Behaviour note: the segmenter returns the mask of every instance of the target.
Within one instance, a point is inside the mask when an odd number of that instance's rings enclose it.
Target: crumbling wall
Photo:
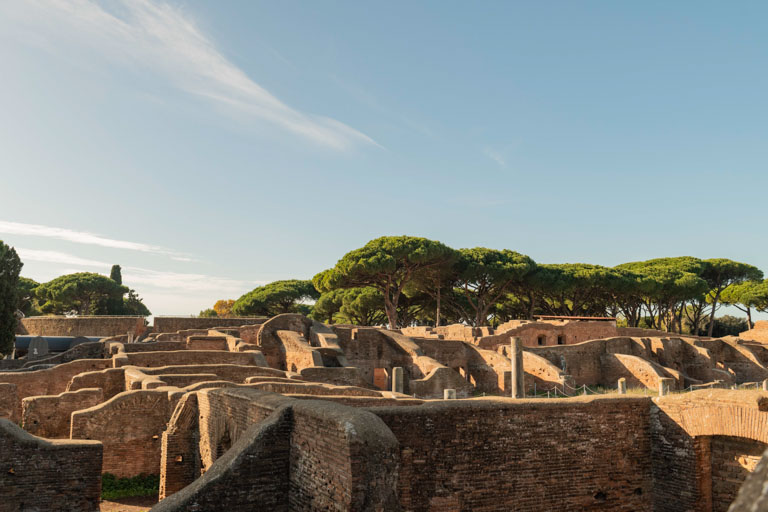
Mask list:
[[[768,446],[763,443],[741,438],[722,436],[715,436],[710,439],[712,498],[712,512],[726,512],[736,497],[740,487],[748,475],[753,472],[760,458]]]
[[[397,442],[381,420],[367,412],[330,402],[300,401],[254,390],[230,388],[199,392],[197,408],[190,398],[179,405],[188,411],[175,413],[168,432],[175,438],[163,442],[170,447],[164,459],[166,465],[194,458],[194,454],[173,452],[173,446],[189,450],[194,437],[181,432],[194,430],[194,418],[198,418],[202,466],[206,468],[206,458],[214,460],[200,479],[163,501],[152,510],[156,512],[219,509],[218,503],[227,504],[222,509],[235,512],[257,508],[266,510],[397,511],[399,507],[395,491],[397,460]],[[177,423],[184,423],[183,429],[174,428]],[[236,490],[231,482],[238,482]],[[176,469],[169,468],[168,475]]]
[[[89,408],[103,402],[103,391],[99,388],[86,388],[75,391],[67,392],[56,395],[27,397],[22,400],[22,425],[24,429],[34,435],[45,438],[66,439],[70,438],[71,427],[70,422],[71,413],[78,410]]]
[[[103,471],[111,473],[119,477],[130,477],[142,474],[160,474],[161,436],[166,427],[176,402],[166,390],[142,390],[122,392],[106,402],[90,408],[73,412],[71,418],[71,439],[95,439],[103,442]]]
[[[661,512],[670,512],[711,510],[716,501],[721,507],[735,488],[714,483],[726,457],[716,442],[713,453],[711,440],[715,436],[739,437],[740,449],[751,457],[768,443],[768,396],[758,391],[737,391],[713,389],[655,398],[651,410],[651,428],[654,465],[654,510]],[[721,467],[713,468],[714,463]]]
[[[87,512],[98,512],[100,507],[101,479],[101,462],[102,444],[96,441],[46,440],[29,434],[8,420],[0,419],[0,455],[3,464],[0,473],[0,507],[6,511]]]
[[[77,345],[62,353],[48,357],[25,362],[22,367],[27,367],[35,365],[48,364],[59,364],[81,359],[99,359],[105,357],[104,350],[104,343],[100,342],[85,342]]]
[[[104,400],[108,400],[114,396],[126,390],[125,368],[107,368],[103,370],[86,372],[73,376],[67,386],[66,391],[74,391],[86,388],[98,388],[102,390]]]
[[[30,371],[0,372],[0,383],[11,383],[16,385],[19,400],[28,396],[47,395],[55,395],[65,391],[70,380],[75,376],[85,372],[107,368],[112,366],[112,361],[108,359],[79,359],[50,368]]]

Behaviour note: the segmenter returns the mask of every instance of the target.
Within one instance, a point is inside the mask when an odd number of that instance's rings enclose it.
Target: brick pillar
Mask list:
[[[524,383],[524,373],[522,347],[522,341],[520,337],[511,337],[511,344],[510,358],[511,362],[511,394],[512,398],[522,398],[525,396]]]
[[[402,367],[394,367],[392,370],[392,391],[398,393],[404,393],[404,371]]]
[[[618,380],[618,393],[621,394],[627,394],[627,391],[626,378],[621,378],[619,379]]]
[[[444,399],[456,399],[456,390],[454,389],[444,389]]]
[[[659,397],[668,395],[673,385],[674,379],[670,378],[661,378],[659,381]]]

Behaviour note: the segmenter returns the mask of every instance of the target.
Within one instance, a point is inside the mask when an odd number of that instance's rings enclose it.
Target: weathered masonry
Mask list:
[[[514,349],[510,343],[492,350],[467,341],[414,336],[370,327],[326,326],[300,315],[281,315],[256,324],[150,334],[148,342],[126,342],[126,334],[98,342],[83,342],[60,354],[12,361],[14,371],[0,371],[0,419],[0,510],[98,511],[101,476],[105,471],[125,478],[143,473],[160,476],[160,499],[154,511],[241,511],[257,509],[283,511],[536,511],[541,510],[726,511],[750,473],[761,474],[758,461],[768,445],[768,390],[707,389],[658,397],[645,396],[646,390],[716,384],[727,387],[768,379],[768,350],[757,342],[667,337],[620,337]],[[549,385],[565,387],[566,383],[614,386],[621,381],[624,393],[552,399],[521,397]],[[514,351],[517,363],[513,373],[509,359]]]

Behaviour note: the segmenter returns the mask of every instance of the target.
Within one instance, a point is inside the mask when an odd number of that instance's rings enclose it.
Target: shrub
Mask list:
[[[104,473],[102,477],[102,499],[107,500],[114,500],[129,497],[152,496],[157,495],[159,491],[159,483],[160,479],[158,475],[140,475],[128,478],[118,478],[114,475],[110,473]]]

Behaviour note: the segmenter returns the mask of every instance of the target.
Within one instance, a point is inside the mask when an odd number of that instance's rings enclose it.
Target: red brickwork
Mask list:
[[[382,418],[395,435],[400,445],[400,464],[399,494],[403,509],[416,511],[491,510],[539,511],[546,510],[578,510],[651,511],[652,469],[648,415],[649,399],[567,399],[560,401],[517,401],[500,399],[434,403],[418,407],[369,409]]]
[[[0,419],[0,509],[7,511],[86,512],[98,512],[101,492],[101,443],[94,441],[50,441],[30,435],[8,420]]]
[[[166,391],[143,390],[125,392],[117,395],[110,400],[94,407],[72,413],[71,439],[97,439],[104,444],[103,471],[122,477],[132,477],[143,473],[156,475],[160,473],[161,438],[176,402],[171,402]]]

